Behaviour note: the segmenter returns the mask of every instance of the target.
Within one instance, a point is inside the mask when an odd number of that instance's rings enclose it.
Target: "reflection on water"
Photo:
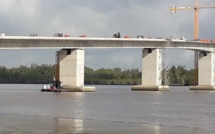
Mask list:
[[[72,119],[61,118],[57,118],[55,123],[56,124],[54,133],[58,134],[71,133],[83,133],[81,134],[93,133],[104,134],[102,133],[110,134],[114,133],[125,134],[135,133],[148,134],[161,134],[161,126],[159,125],[142,125],[145,127],[141,127],[141,124],[129,124],[117,122],[113,122],[97,121],[88,120]]]
[[[55,134],[68,134],[72,133],[85,134],[132,134],[130,133],[139,134],[183,134],[181,133],[188,134],[213,134],[215,133],[210,133],[206,130],[198,128],[178,127],[171,127],[156,125],[151,125],[132,123],[115,122],[105,121],[86,120],[76,119],[60,118],[38,117],[27,116],[17,115],[1,115],[0,113],[0,134]]]
[[[161,129],[161,126],[159,125],[154,125],[155,134],[161,134],[161,130],[160,132]]]
[[[84,107],[84,101],[85,103],[84,98],[85,97],[84,93],[80,92],[74,93],[74,96],[72,97],[75,97],[75,101],[77,104],[76,112],[77,110],[76,115],[75,117],[79,119],[83,119],[83,115],[85,110]]]
[[[74,122],[75,132],[76,132],[78,133],[83,132],[83,126],[84,128],[83,124],[83,120],[77,119],[75,119]]]
[[[54,132],[58,134],[65,133],[70,133],[74,132],[79,133],[83,133],[83,128],[84,128],[83,124],[83,120],[77,119],[69,119],[61,118],[57,118],[56,121],[56,127],[55,125],[56,131]]]

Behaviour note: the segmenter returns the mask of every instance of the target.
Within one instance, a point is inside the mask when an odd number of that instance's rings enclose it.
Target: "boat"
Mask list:
[[[62,84],[61,81],[55,81],[57,80],[54,81],[50,84],[43,85],[43,89],[42,87],[41,92],[63,92]]]
[[[41,89],[41,92],[62,92],[64,90],[60,89],[53,89],[47,88],[49,89]]]

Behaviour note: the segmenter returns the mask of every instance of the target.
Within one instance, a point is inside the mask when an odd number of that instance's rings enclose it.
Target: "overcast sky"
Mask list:
[[[85,34],[89,37],[111,37],[115,32],[120,32],[122,36],[128,35],[134,37],[141,35],[157,38],[157,37],[168,38],[169,36],[178,37],[184,36],[188,39],[193,39],[194,11],[179,11],[174,15],[172,15],[169,9],[172,5],[181,6],[195,6],[195,0],[130,0],[47,0],[0,0],[0,33],[4,33],[7,35],[19,36],[20,35],[28,36],[32,33],[37,33],[42,36],[53,36],[54,33],[59,32],[76,36],[83,34]],[[141,49],[85,49],[85,66],[96,68],[105,67],[113,68],[112,67],[132,68],[141,67]],[[55,64],[55,50],[51,49],[49,50],[0,50],[0,65],[10,67],[16,67],[22,65],[29,65],[33,63],[38,64]],[[200,31],[199,38],[215,39],[214,34],[215,36],[215,9],[204,9],[200,11],[199,19]],[[193,68],[194,60],[193,52],[188,50],[182,50],[168,49],[168,65],[179,65],[186,66],[186,68]],[[215,5],[215,0],[200,0],[200,5]]]

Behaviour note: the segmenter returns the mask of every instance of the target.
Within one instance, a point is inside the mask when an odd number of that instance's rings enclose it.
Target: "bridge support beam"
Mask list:
[[[215,57],[214,53],[202,52],[200,52],[199,54],[199,58],[198,75],[198,86],[194,86],[190,87],[190,90],[215,90],[214,82],[215,78],[214,79],[215,74],[214,76],[215,71],[214,68],[215,70],[214,63],[214,58],[215,60],[214,55]]]
[[[148,49],[148,48],[142,50],[142,85],[137,86],[133,86],[132,89],[134,91],[164,91],[169,89],[169,86],[163,86],[162,83],[162,51],[159,49]]]
[[[59,80],[61,81],[63,85],[63,89],[67,91],[76,92],[91,92],[95,91],[95,87],[84,87],[84,50],[82,49],[62,49],[64,50],[60,50],[57,55],[58,65],[59,71],[57,71],[59,76]]]

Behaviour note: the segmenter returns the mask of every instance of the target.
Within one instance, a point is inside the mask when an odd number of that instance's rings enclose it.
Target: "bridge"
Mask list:
[[[78,91],[93,91],[96,89],[92,87],[84,87],[84,48],[138,48],[142,49],[142,84],[138,86],[133,86],[132,90],[151,90],[155,91],[164,90],[168,90],[168,85],[162,85],[162,78],[161,74],[162,70],[162,50],[166,48],[176,48],[197,51],[199,52],[199,59],[198,76],[199,78],[197,86],[190,87],[191,90],[214,90],[215,88],[214,84],[215,78],[215,65],[214,61],[215,57],[214,53],[215,43],[209,43],[198,41],[189,41],[177,39],[166,39],[132,38],[97,38],[75,37],[64,37],[24,36],[0,36],[0,49],[61,49],[56,55],[58,63],[58,79],[63,82],[65,90],[66,89]]]

